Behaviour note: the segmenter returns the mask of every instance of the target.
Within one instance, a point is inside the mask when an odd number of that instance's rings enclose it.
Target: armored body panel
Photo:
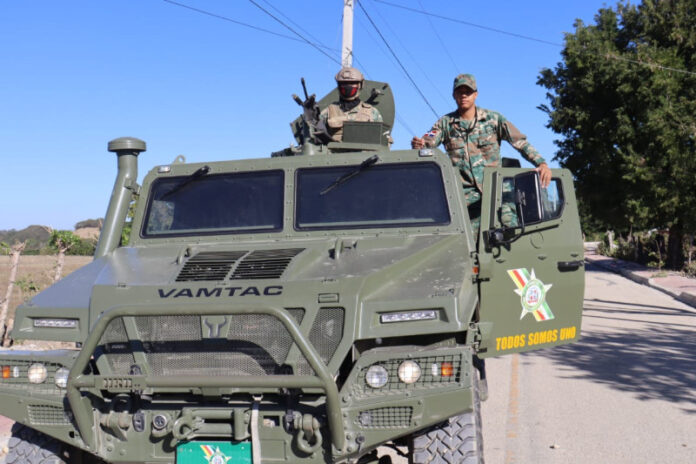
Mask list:
[[[570,173],[555,169],[552,187],[544,190],[529,171],[510,167],[487,170],[481,236],[473,236],[458,175],[446,155],[437,150],[390,151],[388,147],[324,156],[292,156],[217,163],[176,163],[151,169],[140,186],[134,184],[135,158],[145,146],[123,140],[112,146],[119,156],[120,171],[96,259],[18,308],[13,338],[75,342],[79,348],[48,352],[1,352],[0,413],[21,423],[24,431],[48,437],[71,458],[123,463],[290,462],[377,462],[376,448],[387,442],[408,446],[414,463],[432,458],[423,445],[453,430],[471,430],[472,463],[481,460],[479,403],[485,378],[483,358],[572,342],[579,337],[583,281],[580,231]],[[118,246],[124,209],[134,197],[138,200],[129,244]],[[503,222],[500,213],[512,191],[516,223]],[[470,443],[450,441],[436,453],[461,453]]]

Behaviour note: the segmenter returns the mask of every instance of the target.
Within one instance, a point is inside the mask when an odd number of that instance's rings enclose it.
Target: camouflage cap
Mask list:
[[[477,91],[476,81],[474,76],[471,74],[461,74],[456,76],[454,80],[453,89],[454,90],[459,87],[464,85],[470,88],[475,91]]]

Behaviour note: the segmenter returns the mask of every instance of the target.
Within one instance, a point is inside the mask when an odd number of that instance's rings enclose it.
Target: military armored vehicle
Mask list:
[[[581,236],[570,172],[554,169],[552,185],[542,189],[534,171],[517,168],[487,168],[480,235],[473,235],[458,175],[447,156],[437,149],[391,150],[388,137],[395,116],[390,86],[366,80],[362,97],[380,109],[384,122],[345,123],[342,142],[322,143],[318,112],[337,96],[332,94],[317,102],[312,95],[299,100],[305,114],[291,125],[300,145],[275,153],[275,157],[212,163],[175,162],[153,168],[137,185],[137,161],[146,144],[135,138],[119,138],[107,144],[118,160],[118,174],[94,260],[17,309],[13,339],[73,342],[77,348],[48,351],[1,351],[0,414],[15,420],[7,463],[75,462],[142,463],[388,463],[390,458],[379,451],[387,444],[408,455],[409,462],[483,462],[480,402],[486,394],[485,358],[571,343],[579,338],[584,276]],[[129,243],[120,243],[128,207],[137,199]],[[512,200],[516,218],[513,224],[500,223],[503,202]]]

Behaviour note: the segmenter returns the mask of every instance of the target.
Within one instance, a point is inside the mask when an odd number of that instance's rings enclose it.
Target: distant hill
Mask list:
[[[32,225],[19,231],[14,229],[6,230],[0,230],[0,241],[12,245],[16,242],[22,242],[26,240],[27,244],[24,253],[37,252],[46,246],[50,238],[50,228],[39,225]]]
[[[16,242],[28,242],[23,254],[38,254],[40,250],[46,248],[49,242],[51,233],[50,232],[51,228],[47,226],[37,225],[33,225],[21,230],[9,229],[11,230],[0,230],[0,242],[4,242],[11,246]],[[99,234],[104,219],[88,219],[75,224],[75,234],[83,239],[94,240],[98,239]]]

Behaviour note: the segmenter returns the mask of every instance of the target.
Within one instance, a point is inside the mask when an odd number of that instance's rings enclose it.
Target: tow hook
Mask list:
[[[289,422],[290,414],[292,414],[291,428],[295,430],[296,434],[296,443],[299,450],[307,454],[312,454],[322,447],[323,439],[320,429],[319,421],[310,414],[301,414],[296,411],[286,415],[286,421]]]
[[[172,430],[172,434],[174,438],[180,441],[187,440],[191,435],[197,431],[200,426],[204,423],[203,419],[196,417],[195,418],[190,414],[185,413],[175,421]]]

